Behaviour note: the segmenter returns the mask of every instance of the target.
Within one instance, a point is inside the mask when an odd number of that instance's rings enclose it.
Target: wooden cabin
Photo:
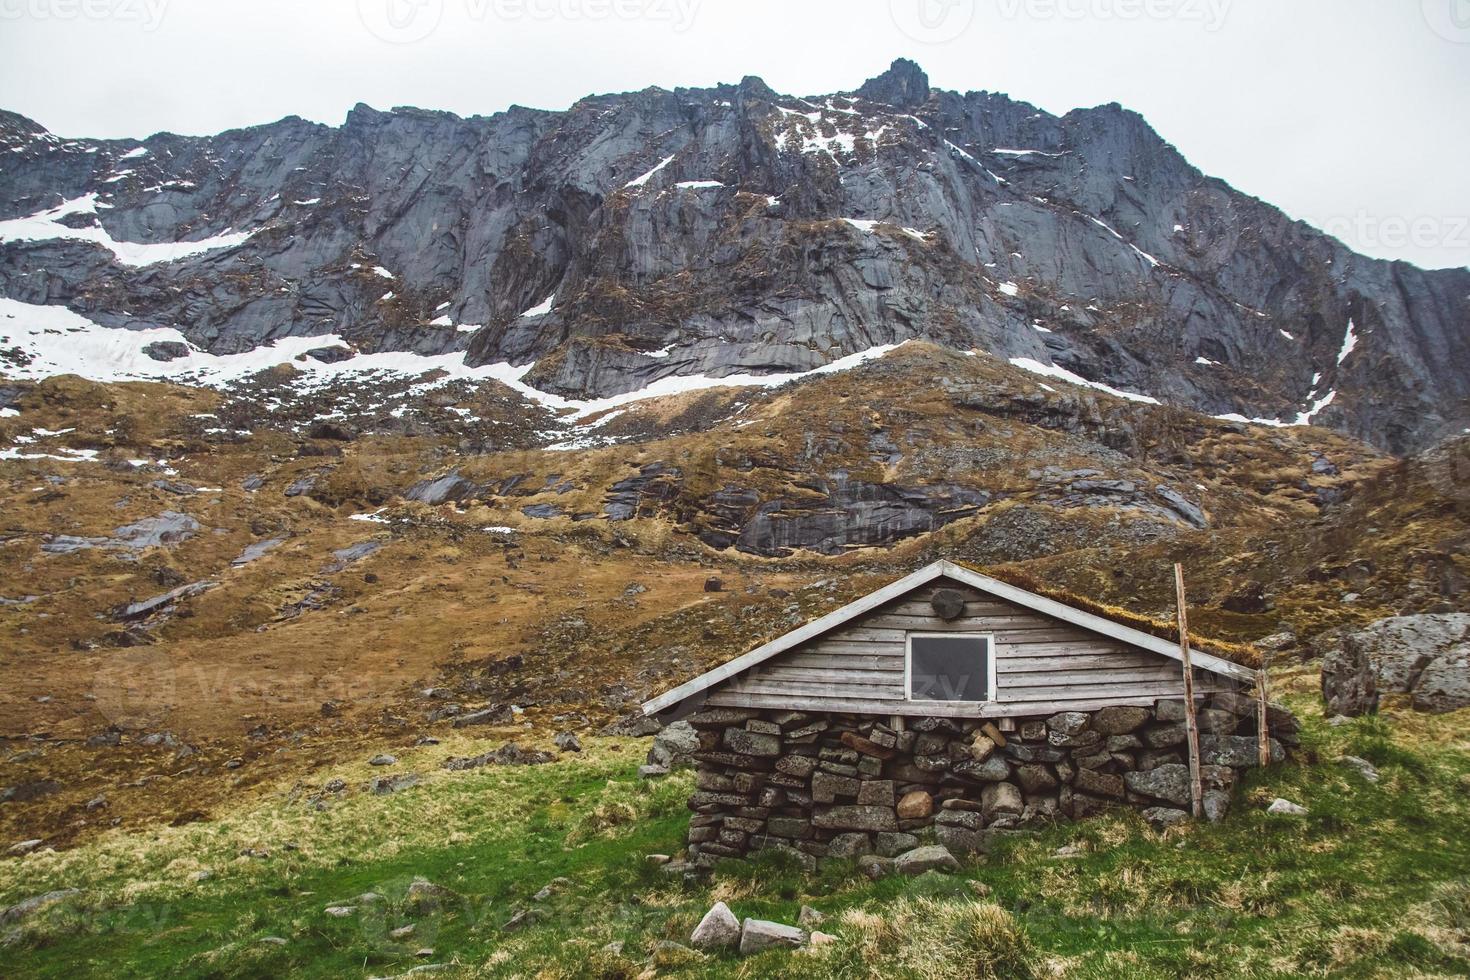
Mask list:
[[[891,850],[921,830],[937,832],[943,842],[977,851],[983,830],[1013,830],[1039,820],[1085,815],[1116,803],[1137,803],[1158,823],[1176,819],[1193,800],[1179,798],[1180,771],[1186,761],[1181,645],[1122,621],[1017,587],[958,564],[941,560],[678,686],[644,704],[643,711],[668,722],[686,719],[698,734],[699,789],[692,799],[691,856],[706,863],[757,848],[779,846],[815,857],[832,853],[832,840],[842,838],[841,852]],[[1191,648],[1193,690],[1200,709],[1200,751],[1214,812],[1224,812],[1234,769],[1257,763],[1261,741],[1254,669],[1207,650]],[[1277,736],[1293,738],[1295,719],[1276,708]],[[1279,739],[1270,739],[1269,754],[1284,755]],[[882,848],[872,833],[898,835]]]

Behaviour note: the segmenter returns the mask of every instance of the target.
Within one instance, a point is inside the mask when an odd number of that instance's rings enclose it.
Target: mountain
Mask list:
[[[520,108],[487,117],[357,106],[338,129],[295,118],[203,138],[159,134],[140,141],[61,139],[19,115],[0,113],[0,291],[26,319],[37,305],[64,306],[97,325],[176,338],[150,345],[127,376],[167,373],[169,358],[235,355],[300,337],[290,352],[333,362],[399,351],[468,369],[497,367],[535,393],[582,400],[632,393],[669,378],[805,372],[845,357],[918,337],[960,350],[979,349],[1020,367],[1227,417],[1328,426],[1399,454],[1427,447],[1470,424],[1470,270],[1431,271],[1370,258],[1195,169],[1138,115],[1114,104],[1055,116],[1001,94],[934,90],[916,64],[902,60],[852,93],[803,98],[780,95],[753,76],[735,85],[588,97],[562,113]],[[16,370],[45,353],[10,336],[0,354]]]

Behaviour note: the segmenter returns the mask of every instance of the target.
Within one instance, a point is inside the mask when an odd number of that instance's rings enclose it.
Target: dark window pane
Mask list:
[[[911,698],[915,700],[950,701],[989,701],[987,687],[989,668],[988,662],[989,650],[986,638],[968,636],[938,637],[910,637],[911,651]]]

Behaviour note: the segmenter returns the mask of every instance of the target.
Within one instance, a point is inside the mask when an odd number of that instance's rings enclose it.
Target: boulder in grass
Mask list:
[[[1190,818],[1190,814],[1184,810],[1167,807],[1150,807],[1142,810],[1142,815],[1149,824],[1158,830],[1188,822]]]
[[[40,911],[82,893],[77,889],[63,889],[52,891],[23,900],[0,911],[0,924],[18,922]]]
[[[863,875],[871,880],[875,880],[897,873],[896,858],[877,855],[865,855],[857,861],[858,869]]]
[[[690,945],[698,949],[707,949],[734,946],[740,941],[742,931],[740,922],[722,900],[715,903],[702,919],[691,935]]]
[[[1274,815],[1303,816],[1307,815],[1309,811],[1306,807],[1283,798],[1277,798],[1267,807],[1267,813]]]
[[[740,936],[739,951],[742,955],[749,955],[773,948],[795,949],[805,944],[807,934],[800,928],[770,921],[747,918],[744,922]]]

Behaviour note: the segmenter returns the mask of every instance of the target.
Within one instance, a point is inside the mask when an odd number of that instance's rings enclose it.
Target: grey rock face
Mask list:
[[[1411,694],[1415,708],[1433,712],[1447,712],[1470,705],[1470,614],[1450,613],[1386,618],[1344,637],[1338,646],[1323,658],[1322,687],[1329,714],[1358,715],[1376,710],[1379,692]]]
[[[1425,446],[1470,422],[1470,270],[1427,271],[1368,258],[1199,172],[1137,115],[1113,104],[1055,116],[997,93],[937,91],[914,63],[902,61],[849,94],[802,100],[776,94],[761,82],[585,98],[563,113],[516,108],[490,117],[356,106],[338,129],[294,118],[208,137],[152,136],[127,160],[137,141],[59,140],[22,116],[0,112],[0,219],[28,216],[93,193],[104,207],[68,218],[137,244],[194,241],[232,231],[250,232],[246,241],[154,266],[126,267],[94,241],[0,241],[0,294],[28,303],[64,304],[111,328],[178,323],[192,344],[214,353],[241,352],[284,337],[324,337],[309,356],[324,361],[387,350],[467,354],[470,363],[534,364],[526,382],[561,395],[615,395],[674,375],[799,372],[872,347],[914,338],[1052,364],[1124,390],[1154,394],[1212,414],[1293,419],[1331,391],[1337,394],[1313,419],[1396,451]],[[1172,487],[1135,487],[1161,510],[1201,527],[1207,515]],[[843,547],[840,523],[811,513],[796,534]],[[856,500],[903,520],[923,520],[892,499]],[[788,548],[773,526],[749,546]]]

